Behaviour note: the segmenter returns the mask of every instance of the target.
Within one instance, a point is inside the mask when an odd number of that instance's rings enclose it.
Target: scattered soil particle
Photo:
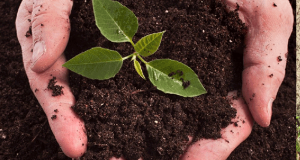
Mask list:
[[[270,74],[269,77],[272,78],[273,76],[273,74]]]
[[[168,76],[171,77],[176,74],[174,73],[176,72],[171,72],[171,74],[170,72]]]
[[[234,122],[234,126],[238,127],[238,122]]]
[[[53,120],[55,120],[57,117],[57,115],[52,115],[51,118]]]
[[[282,61],[282,60],[281,56],[278,56],[278,61]]]
[[[178,70],[175,72],[179,74],[179,76],[183,76],[183,72],[184,71]]]
[[[30,26],[28,31],[27,31],[25,35],[26,37],[30,37],[32,34],[32,26]]]
[[[235,11],[238,11],[240,7],[238,3],[235,4],[237,5]]]
[[[274,2],[273,5],[274,7],[278,7],[277,6]]]
[[[184,88],[185,89],[190,85],[190,81],[183,81],[182,85]]]
[[[63,90],[61,89],[65,87],[58,85],[54,85],[57,83],[56,79],[57,78],[53,76],[53,78],[49,80],[49,83],[47,88],[51,90],[52,90],[52,96],[56,97],[55,96],[63,95]]]

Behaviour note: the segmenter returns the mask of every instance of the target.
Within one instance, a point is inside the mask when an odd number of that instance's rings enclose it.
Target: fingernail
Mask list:
[[[36,62],[45,52],[45,46],[43,41],[39,41],[35,43],[33,51],[32,60],[33,63],[31,67],[33,67]]]
[[[270,121],[266,122],[268,126],[270,123],[272,112],[272,105],[274,100],[272,97],[269,101],[266,112],[267,112],[268,116],[268,120]]]

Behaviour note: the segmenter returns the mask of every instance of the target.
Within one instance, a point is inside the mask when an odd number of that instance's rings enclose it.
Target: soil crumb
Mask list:
[[[53,78],[49,80],[48,86],[47,88],[51,90],[52,90],[52,96],[56,97],[55,96],[63,95],[63,90],[61,90],[65,87],[58,85],[54,85],[57,83],[56,78],[54,75]]]

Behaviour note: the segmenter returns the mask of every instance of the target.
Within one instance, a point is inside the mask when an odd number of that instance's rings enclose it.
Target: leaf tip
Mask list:
[[[65,62],[62,66],[63,67],[68,68],[68,62],[69,61]]]

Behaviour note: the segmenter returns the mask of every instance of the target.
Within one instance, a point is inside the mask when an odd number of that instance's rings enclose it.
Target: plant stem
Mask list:
[[[137,56],[144,64],[147,64],[149,62],[146,62],[138,53]]]
[[[130,42],[134,48],[135,45],[131,39]]]
[[[122,58],[123,61],[134,56],[136,54],[134,53],[131,54],[127,56]]]

